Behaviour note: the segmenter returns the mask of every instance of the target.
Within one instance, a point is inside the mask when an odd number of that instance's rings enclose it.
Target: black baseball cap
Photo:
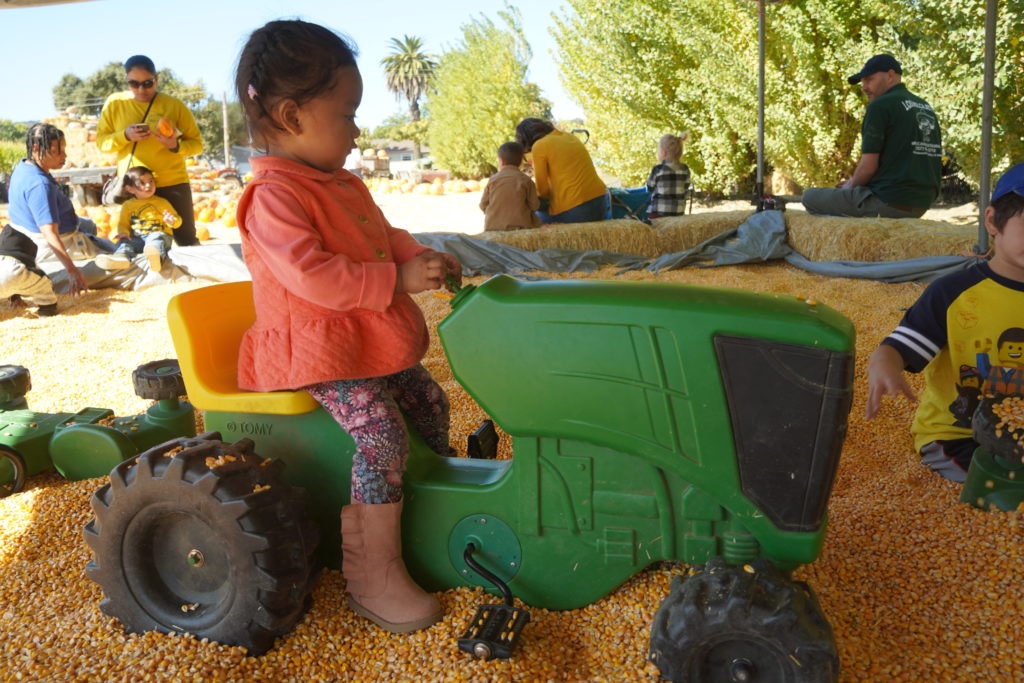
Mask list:
[[[858,83],[865,77],[880,72],[884,72],[892,70],[899,74],[902,74],[902,69],[900,64],[892,55],[886,54],[879,54],[870,58],[865,64],[863,68],[860,72],[849,77],[848,81],[852,86]]]

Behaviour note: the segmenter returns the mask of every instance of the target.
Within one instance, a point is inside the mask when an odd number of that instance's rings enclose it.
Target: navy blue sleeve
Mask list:
[[[894,347],[904,360],[906,370],[917,373],[923,370],[947,343],[947,312],[951,304],[966,290],[984,279],[986,275],[979,265],[945,276],[931,283],[903,317],[898,326],[882,343]]]

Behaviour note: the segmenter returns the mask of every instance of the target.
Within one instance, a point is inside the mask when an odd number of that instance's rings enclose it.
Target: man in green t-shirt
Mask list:
[[[803,193],[802,202],[809,213],[828,215],[861,217],[916,218],[925,213],[937,196],[940,188],[942,147],[941,131],[936,114],[927,102],[912,93],[903,85],[901,64],[891,55],[879,54],[870,58],[860,72],[848,78],[850,84],[859,84],[869,100],[861,132],[861,156],[853,176],[835,188],[809,188]]]

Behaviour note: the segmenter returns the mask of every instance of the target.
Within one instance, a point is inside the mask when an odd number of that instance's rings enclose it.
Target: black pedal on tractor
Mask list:
[[[497,455],[498,437],[492,420],[487,419],[483,421],[481,425],[469,435],[467,442],[467,454],[469,458],[482,459],[494,459]]]
[[[503,604],[485,604],[480,606],[463,635],[458,642],[458,648],[480,659],[502,658],[506,659],[511,657],[523,629],[530,619],[529,611],[514,606],[511,592],[508,586],[495,575],[477,562],[472,556],[477,549],[473,543],[469,543],[463,554],[463,559],[469,568],[496,586],[502,593],[504,600]]]

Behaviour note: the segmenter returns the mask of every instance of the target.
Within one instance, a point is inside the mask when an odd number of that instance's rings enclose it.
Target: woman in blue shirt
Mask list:
[[[49,172],[63,167],[66,159],[64,133],[51,124],[38,123],[29,128],[26,145],[27,157],[16,164],[10,180],[9,197],[9,211],[11,223],[18,229],[32,237],[40,247],[49,247],[55,257],[68,272],[70,293],[77,294],[87,289],[86,281],[68,251],[68,246],[83,242],[80,234],[95,235],[95,223],[77,216],[71,201],[60,189]],[[90,253],[82,255],[90,258],[95,254],[95,248],[90,238],[85,238]],[[43,262],[45,249],[41,249],[38,260]]]

